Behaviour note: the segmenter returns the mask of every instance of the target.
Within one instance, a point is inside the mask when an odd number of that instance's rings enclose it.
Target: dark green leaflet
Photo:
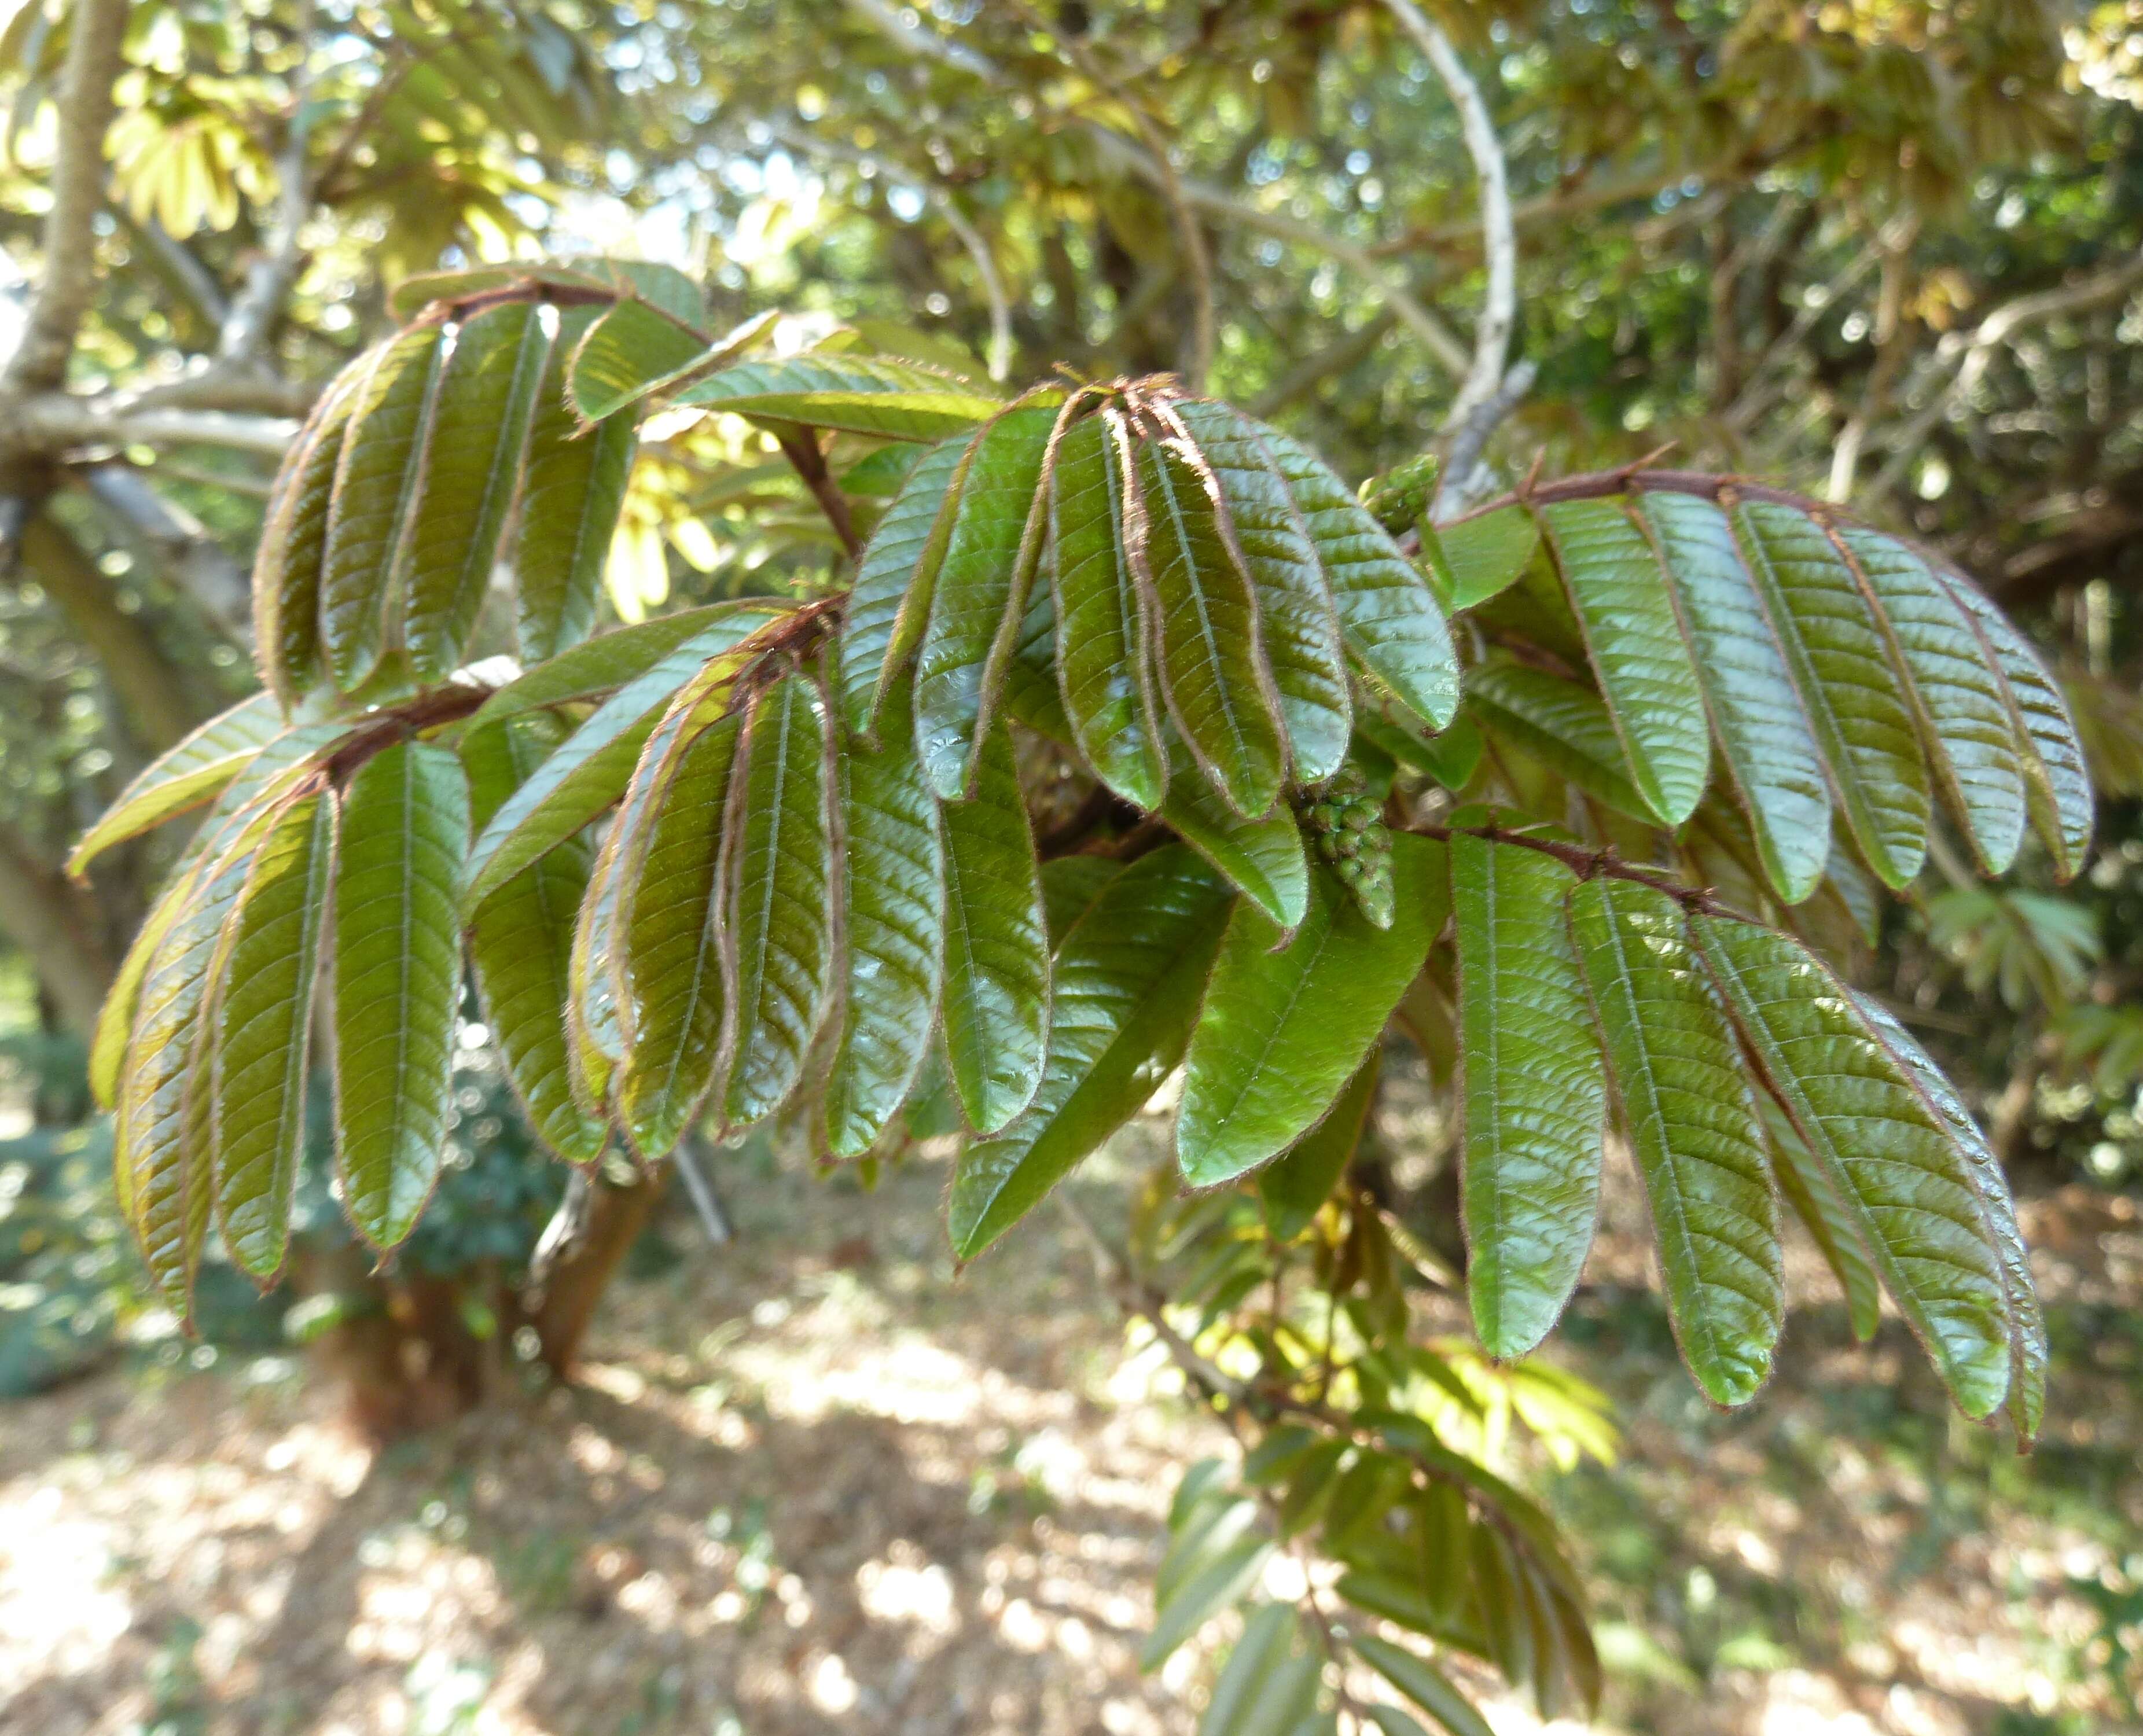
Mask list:
[[[567,1016],[576,913],[590,878],[593,848],[585,838],[573,838],[555,848],[508,881],[477,910],[470,923],[471,955],[479,994],[511,1080],[535,1130],[550,1149],[571,1162],[591,1162],[603,1150],[607,1128],[578,1104],[572,1090]],[[485,809],[525,778],[553,744],[528,724],[480,731],[463,744],[464,763],[470,767],[473,819],[479,826],[489,817]],[[487,776],[478,769],[480,759],[497,762]]]
[[[636,443],[636,425],[630,416],[609,417],[587,428],[582,424],[567,393],[567,366],[572,351],[600,310],[582,307],[559,309],[559,327],[536,398],[513,558],[520,650],[524,662],[542,662],[586,637],[596,618],[602,571],[629,477]]]
[[[876,739],[878,711],[884,682],[913,651],[922,636],[973,442],[951,439],[932,448],[920,458],[874,531],[859,560],[847,606],[840,650],[840,700],[849,730]]]
[[[1191,1186],[1210,1186],[1240,1175],[1284,1151],[1322,1118],[1353,1076],[1421,965],[1445,915],[1442,847],[1427,839],[1401,835],[1393,839],[1396,918],[1388,931],[1374,928],[1331,874],[1314,874],[1308,910],[1293,939],[1286,943],[1271,921],[1246,902],[1235,908],[1190,1048],[1176,1136],[1179,1165]]]
[[[1229,878],[1281,930],[1291,931],[1303,921],[1309,900],[1309,870],[1300,830],[1293,813],[1281,803],[1260,819],[1246,819],[1231,809],[1195,769],[1186,766],[1174,772],[1159,814],[1175,831]]]
[[[1672,827],[1685,820],[1700,800],[1709,772],[1710,744],[1701,690],[1658,556],[1620,498],[1554,502],[1542,511],[1547,532],[1574,613],[1584,634],[1596,678],[1639,791],[1659,820]]]
[[[1321,1121],[1258,1175],[1259,1192],[1268,1228],[1274,1237],[1287,1241],[1301,1234],[1330,1195],[1357,1149],[1376,1097],[1380,1067],[1380,1056],[1375,1049]]]
[[[1879,1328],[1881,1315],[1881,1280],[1855,1217],[1824,1166],[1809,1151],[1777,1102],[1767,1097],[1762,1102],[1768,1140],[1767,1150],[1780,1194],[1809,1232],[1845,1295],[1852,1333],[1858,1343],[1870,1343]]]
[[[1010,1122],[1032,1100],[1042,1077],[1050,1026],[1050,977],[1047,928],[1031,832],[1009,734],[1001,723],[985,739],[973,798],[941,805],[946,884],[946,951],[943,1016],[946,1051],[956,1091],[969,1124],[977,1133],[993,1133]]]
[[[1726,515],[1715,502],[1696,496],[1660,492],[1641,497],[1641,509],[1661,550],[1686,620],[1714,730],[1750,823],[1766,873],[1782,899],[1795,904],[1809,896],[1822,876],[1830,836],[1830,800],[1821,756],[1782,649],[1780,635],[1744,563]]]
[[[1464,1128],[1462,1204],[1469,1253],[1468,1288],[1476,1327],[1484,1345],[1497,1358],[1513,1358],[1532,1350],[1551,1329],[1576,1282],[1595,1230],[1605,1117],[1605,1081],[1601,1049],[1562,908],[1575,877],[1555,858],[1529,848],[1458,835],[1449,847],[1458,949]]]
[[[1167,772],[1160,739],[1149,626],[1130,561],[1126,496],[1129,438],[1118,413],[1111,409],[1080,421],[1065,435],[1050,480],[1050,538],[1044,554],[1057,616],[1056,670],[1065,711],[1079,750],[1101,780],[1129,801],[1148,811],[1161,805]]]
[[[253,578],[256,660],[265,684],[287,708],[313,685],[319,674],[321,586],[329,520],[343,440],[358,396],[347,373],[329,387],[284,462],[255,559]]]
[[[2064,880],[2079,872],[2088,853],[2093,829],[2093,794],[2088,771],[2066,700],[2021,634],[1967,578],[1947,571],[1943,576],[1951,596],[1971,617],[2002,671],[2026,773],[2031,819]]]
[[[1741,553],[1780,638],[1845,816],[1864,858],[1886,885],[1902,889],[1916,875],[1924,857],[1929,801],[1926,769],[1899,675],[1853,579],[1824,532],[1797,508],[1759,501],[1735,506],[1730,514]]]
[[[2025,781],[2002,676],[1971,621],[1923,558],[1893,537],[1856,527],[1828,527],[1842,557],[1860,579],[1870,607],[1887,631],[1894,652],[1911,675],[1908,693],[1919,722],[1923,747],[1982,868],[1991,875],[2007,872],[2021,845],[2028,811]]]
[[[1651,819],[1650,805],[1631,780],[1630,769],[1604,705],[1591,690],[1552,674],[1504,659],[1491,658],[1467,670],[1466,689],[1469,705],[1484,728],[1510,742],[1578,789],[1621,814],[1641,820]]]
[[[1770,1088],[1853,1216],[1892,1294],[1967,1416],[1984,1417],[2002,1403],[2011,1378],[2007,1311],[1998,1259],[1987,1236],[1971,1169],[1941,1121],[1825,967],[1789,937],[1747,922],[1699,915],[1690,924],[1701,952]]]
[[[1469,516],[1424,534],[1424,548],[1448,589],[1448,605],[1454,611],[1465,611],[1487,601],[1515,583],[1532,557],[1539,542],[1539,527],[1531,511],[1522,506],[1511,506]]]
[[[966,790],[973,774],[978,733],[996,704],[987,680],[992,652],[1015,610],[1022,612],[1036,543],[1029,531],[1057,410],[1031,406],[1007,411],[982,430],[962,476],[918,650],[913,690],[916,744],[926,777],[942,799],[954,800]]]
[[[377,668],[387,642],[387,610],[397,583],[427,458],[442,336],[439,326],[412,329],[384,346],[361,380],[352,388],[354,401],[339,456],[327,530],[320,593],[321,640],[334,680],[345,692],[357,688]]]
[[[1261,428],[1259,433],[1274,468],[1282,475],[1320,560],[1349,652],[1431,730],[1441,730],[1455,715],[1459,699],[1459,668],[1443,612],[1427,584],[1385,532],[1317,456],[1276,430]]]
[[[1066,1174],[1132,1116],[1182,1058],[1230,905],[1225,886],[1206,865],[1181,845],[1171,845],[1140,858],[1109,879],[1066,936],[1055,958],[1048,1063],[1032,1105],[996,1137],[972,1142],[960,1155],[948,1209],[955,1255],[973,1259],[1032,1209]]]
[[[1600,876],[1569,893],[1571,923],[1609,1063],[1610,1082],[1648,1192],[1674,1326],[1685,1361],[1709,1397],[1723,1406],[1745,1402],[1763,1384],[1784,1318],[1782,1254],[1762,1126],[1732,1029],[1687,936],[1680,905],[1663,892],[1629,881]]]
[[[1075,855],[1054,858],[1042,864],[1041,877],[1047,927],[1053,954],[1073,924],[1086,914],[1105,887],[1125,870],[1126,863],[1103,855]]]
[[[621,941],[631,1040],[617,1090],[619,1114],[636,1150],[650,1162],[668,1155],[721,1072],[729,1030],[728,1008],[735,967],[727,952],[720,917],[729,841],[726,816],[743,717],[735,714],[710,725],[685,750],[651,833],[638,886],[630,898],[630,919],[612,942]]]
[[[436,1180],[447,1134],[453,1033],[461,989],[460,894],[468,834],[466,784],[458,756],[442,748],[406,740],[388,747],[359,769],[348,787],[334,883],[334,1015],[338,1165],[349,1215],[369,1242],[383,1250],[396,1246],[415,1224]]]
[[[278,1272],[285,1259],[293,1189],[304,1151],[314,982],[335,854],[337,803],[332,790],[324,789],[291,803],[261,842],[228,936],[213,1057],[212,1149],[215,1202],[226,1248],[240,1267],[264,1281]]]
[[[1337,616],[1308,528],[1253,423],[1231,408],[1215,400],[1180,400],[1168,408],[1193,442],[1217,489],[1232,547],[1257,596],[1260,631],[1277,691],[1295,781],[1320,782],[1338,772],[1349,743],[1351,710]]]
[[[408,560],[403,633],[412,669],[420,681],[438,681],[458,665],[497,557],[511,510],[518,495],[532,420],[551,344],[541,309],[536,304],[506,304],[480,313],[460,325],[440,381]]]
[[[729,890],[730,941],[736,962],[735,1055],[725,1100],[725,1120],[732,1125],[748,1125],[777,1109],[795,1086],[824,1010],[832,965],[834,898],[829,787],[830,720],[814,680],[790,674],[755,700],[740,755],[736,794],[744,804],[735,871]]]
[[[927,1051],[942,978],[944,913],[943,864],[937,807],[915,758],[905,682],[888,698],[883,748],[875,751],[851,737],[839,758],[845,936],[845,983],[840,1034],[825,1092],[822,1116],[827,1148],[837,1156],[857,1156],[874,1143],[912,1089]]]
[[[1215,788],[1237,812],[1253,819],[1269,810],[1284,780],[1284,752],[1276,716],[1277,700],[1261,641],[1255,597],[1222,538],[1215,507],[1197,473],[1173,446],[1146,441],[1138,448],[1133,550],[1157,621],[1161,687],[1181,738]]]

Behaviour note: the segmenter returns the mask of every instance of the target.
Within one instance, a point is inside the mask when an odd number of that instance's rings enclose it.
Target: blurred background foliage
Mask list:
[[[955,368],[1023,381],[1061,363],[1089,375],[1178,368],[1309,438],[1355,478],[1400,462],[1442,436],[1487,282],[1473,173],[1453,107],[1393,11],[1370,0],[16,0],[0,29],[0,359],[34,325],[70,50],[84,17],[123,43],[89,304],[56,373],[8,363],[0,398],[0,1051],[10,1138],[0,1148],[0,1392],[25,1392],[77,1371],[150,1314],[117,1233],[82,1084],[82,1031],[178,840],[151,837],[112,852],[84,887],[59,874],[66,844],[151,756],[252,685],[245,577],[275,457],[319,385],[391,320],[387,296],[404,276],[443,265],[606,250],[671,262],[703,280],[718,319],[779,306],[801,330],[882,322]],[[1513,398],[1485,449],[1490,482],[1640,460],[1763,474],[1947,549],[2051,650],[2069,688],[2103,797],[2095,854],[2067,888],[2040,861],[1992,889],[1943,850],[1857,964],[1967,1086],[2022,1194],[2143,1192],[2143,0],[1442,0],[1423,8],[1455,42],[1501,136],[1518,242]],[[742,423],[671,418],[649,428],[608,574],[615,615],[788,586],[837,553],[791,472]],[[511,1343],[512,1298],[559,1184],[530,1154],[478,1038],[466,1051],[465,1157],[407,1265],[463,1274],[444,1308],[477,1343]],[[267,1325],[235,1285],[210,1334],[322,1331],[394,1304],[352,1275],[327,1230]],[[1606,1510],[1638,1497],[1598,1469],[1579,1474],[1580,1526],[1609,1539],[1607,1575],[1653,1575],[1675,1549]],[[1678,1606],[1693,1634],[1712,1619],[1685,1571]],[[890,496],[894,474],[849,484]]]

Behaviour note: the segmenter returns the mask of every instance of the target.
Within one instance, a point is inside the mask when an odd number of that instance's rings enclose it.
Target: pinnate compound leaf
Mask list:
[[[350,419],[340,447],[327,529],[320,592],[321,640],[334,680],[345,692],[357,688],[376,668],[385,645],[388,605],[403,562],[427,460],[442,344],[442,328],[433,325],[412,329],[380,347],[355,385]]]
[[[2007,1406],[2022,1444],[2035,1440],[2043,1420],[2049,1349],[2046,1325],[2032,1277],[2027,1249],[2016,1219],[2013,1203],[1999,1160],[1952,1087],[1921,1045],[1882,1003],[1864,994],[1855,994],[1855,1002],[1877,1036],[1884,1041],[1941,1120],[1965,1166],[1980,1203],[1983,1233],[1997,1251],[2007,1313],[2012,1372]]]
[[[1033,1208],[1061,1179],[1134,1115],[1183,1056],[1230,903],[1219,878],[1184,846],[1172,845],[1144,856],[1108,879],[1062,941],[1053,969],[1052,1021],[1047,1068],[1032,1103],[999,1135],[969,1143],[958,1160],[948,1209],[955,1256],[973,1259]]]
[[[2021,844],[2028,810],[2025,779],[2017,755],[2017,738],[1999,668],[1948,587],[1918,553],[1893,537],[1861,527],[1831,526],[1829,532],[1843,558],[1856,574],[1910,680],[1908,692],[1921,726],[1923,746],[1983,869],[1992,875],[2007,871]]]
[[[599,310],[583,307],[561,309],[559,328],[537,390],[530,432],[513,560],[519,647],[523,660],[539,664],[586,637],[595,621],[603,571],[631,470],[637,437],[633,418],[624,415],[607,417],[587,428],[581,423],[567,391],[567,363]]]
[[[826,707],[814,680],[790,674],[755,700],[740,750],[735,799],[743,803],[730,898],[730,933],[735,959],[735,1045],[725,1104],[725,1119],[731,1125],[746,1125],[774,1112],[795,1088],[824,1007],[832,967],[833,873],[829,789],[830,726]]]
[[[1742,555],[1780,640],[1852,833],[1868,865],[1888,886],[1900,889],[1915,878],[1924,858],[1930,805],[1926,769],[1898,673],[1857,584],[1823,529],[1799,509],[1769,501],[1735,504],[1730,513]]]
[[[1007,411],[982,429],[963,468],[920,643],[913,692],[915,739],[924,774],[942,799],[956,800],[968,787],[979,741],[996,702],[988,676],[1002,674],[1002,657],[992,670],[993,650],[1014,631],[1024,610],[1041,522],[1037,498],[1057,411],[1027,406]]]
[[[1255,595],[1260,631],[1273,679],[1296,782],[1321,782],[1338,772],[1347,752],[1351,727],[1351,707],[1337,616],[1315,548],[1285,481],[1275,469],[1256,424],[1230,406],[1211,399],[1184,399],[1170,403],[1167,413],[1183,429],[1219,498],[1223,534]]]
[[[1547,532],[1575,616],[1583,633],[1599,686],[1640,792],[1651,812],[1669,827],[1685,822],[1701,799],[1709,773],[1710,743],[1701,690],[1658,556],[1646,535],[1619,498],[1595,498],[1552,502],[1543,510]]]
[[[916,759],[904,682],[888,701],[885,745],[876,751],[853,736],[844,743],[837,763],[841,814],[845,975],[841,1027],[825,1094],[823,1120],[826,1148],[836,1156],[858,1156],[874,1143],[912,1091],[928,1049],[942,981],[945,912],[943,853],[937,806]]]
[[[443,748],[408,740],[386,748],[357,770],[346,791],[334,881],[334,1026],[338,1165],[348,1214],[369,1244],[389,1250],[408,1236],[438,1176],[448,1126],[454,1030],[461,990],[460,900],[468,834],[467,787],[458,756]]]
[[[2007,1310],[1998,1254],[1991,1243],[1971,1167],[1939,1117],[1829,969],[1789,937],[1745,922],[1698,915],[1690,927],[1768,1086],[1846,1204],[1898,1304],[1967,1416],[1983,1417],[2002,1403],[2011,1378]]]
[[[565,843],[521,871],[478,908],[470,922],[471,957],[479,993],[492,1035],[531,1125],[547,1146],[570,1162],[590,1163],[601,1155],[607,1135],[604,1123],[582,1106],[571,1088],[567,1008],[570,997],[571,955],[578,906],[588,887],[593,849],[584,838]],[[488,817],[477,791],[489,783],[500,800],[539,764],[551,746],[526,722],[472,735],[462,749],[472,786],[473,816],[479,825]]]
[[[354,387],[362,373],[352,368],[331,383],[309,418],[279,471],[257,549],[252,577],[256,659],[265,686],[288,709],[313,685],[319,672],[321,589],[328,526],[342,445],[357,398]]]
[[[1276,430],[1262,427],[1258,430],[1274,468],[1283,477],[1319,556],[1348,650],[1376,680],[1433,731],[1443,729],[1456,712],[1460,695],[1459,669],[1443,613],[1425,581],[1378,523],[1314,454]]]
[[[1708,1397],[1724,1407],[1745,1402],[1764,1383],[1784,1318],[1782,1254],[1762,1125],[1731,1026],[1688,937],[1680,906],[1663,891],[1627,880],[1599,876],[1570,893],[1570,920],[1608,1060],[1610,1084],[1647,1189],[1670,1308],[1682,1356]]]
[[[80,877],[96,857],[115,844],[145,833],[171,816],[215,798],[284,728],[280,709],[273,695],[263,693],[244,700],[198,727],[142,770],[81,838],[68,858],[67,873]]]
[[[1358,1148],[1375,1100],[1380,1071],[1380,1056],[1375,1049],[1323,1120],[1258,1175],[1259,1194],[1268,1230],[1277,1240],[1291,1240],[1305,1229],[1335,1188]]]
[[[1604,1134],[1605,1081],[1601,1047],[1562,906],[1576,878],[1553,856],[1520,845],[1459,834],[1449,847],[1458,949],[1463,1118],[1463,1216],[1469,1253],[1468,1288],[1477,1332],[1492,1356],[1509,1360],[1529,1353],[1547,1334],[1574,1288],[1594,1234]]]
[[[1191,1186],[1212,1186],[1245,1173],[1288,1148],[1324,1115],[1355,1073],[1427,955],[1447,911],[1442,847],[1429,840],[1400,835],[1392,841],[1396,917],[1388,930],[1374,927],[1334,877],[1314,875],[1307,913],[1291,942],[1255,907],[1241,903],[1231,917],[1189,1051],[1177,1135],[1179,1167]]]
[[[923,633],[965,472],[975,447],[972,441],[949,440],[927,449],[914,467],[864,548],[848,601],[839,651],[839,696],[844,720],[850,731],[877,739],[881,695],[890,679],[913,652]]]
[[[1380,1676],[1454,1736],[1493,1736],[1493,1732],[1478,1711],[1442,1670],[1415,1653],[1367,1633],[1354,1635],[1351,1642],[1358,1653]]]
[[[1255,819],[1270,810],[1284,777],[1284,753],[1254,596],[1221,536],[1216,507],[1197,472],[1172,443],[1146,442],[1136,453],[1133,552],[1157,623],[1160,683],[1170,715],[1199,765],[1232,809]]]
[[[1195,769],[1184,768],[1175,772],[1158,813],[1171,828],[1215,866],[1282,932],[1293,932],[1304,920],[1311,895],[1309,868],[1299,826],[1285,804],[1275,804],[1270,813],[1248,820],[1230,809]]]
[[[731,367],[695,383],[675,395],[675,403],[724,410],[750,417],[908,441],[930,441],[966,432],[1002,410],[1002,402],[969,382],[912,364],[846,354],[809,354]]]
[[[1946,572],[1943,577],[1952,596],[1975,622],[2003,675],[2027,778],[2030,817],[2061,879],[2067,880],[2081,869],[2089,852],[2093,828],[2093,789],[2072,717],[2062,693],[2020,632],[1969,579]]]
[[[1108,410],[1076,423],[1063,438],[1049,481],[1049,540],[1044,552],[1056,618],[1056,674],[1073,740],[1082,757],[1104,784],[1129,801],[1149,812],[1160,807],[1167,783],[1147,620],[1131,564],[1126,503],[1131,438],[1116,412]]]
[[[330,789],[305,794],[284,809],[261,841],[227,936],[213,1048],[212,1165],[215,1206],[227,1249],[240,1268],[265,1282],[280,1270],[286,1249],[293,1190],[304,1153],[315,980],[335,856],[337,800]]]
[[[518,495],[532,416],[551,345],[540,308],[532,302],[495,305],[462,324],[443,368],[430,436],[431,447],[412,533],[403,629],[412,670],[422,682],[437,682],[458,665],[497,558],[511,510]]]
[[[943,1016],[946,1051],[955,1089],[971,1128],[985,1135],[1005,1127],[1032,1099],[1042,1078],[1050,1029],[1050,975],[1047,927],[1032,838],[1010,735],[1001,723],[984,740],[973,798],[941,806],[946,885],[946,950]]]
[[[1752,828],[1766,877],[1789,905],[1809,898],[1821,878],[1829,848],[1830,803],[1824,764],[1774,623],[1743,560],[1727,516],[1715,502],[1697,496],[1663,491],[1645,493],[1641,507],[1661,551],[1683,609],[1716,738]]]
[[[635,888],[618,891],[630,911],[614,932],[624,962],[623,1022],[629,1032],[629,1049],[617,1091],[621,1117],[635,1149],[646,1160],[656,1161],[673,1150],[723,1069],[735,968],[720,917],[730,851],[730,799],[744,718],[733,714],[710,725],[682,750],[654,821]]]

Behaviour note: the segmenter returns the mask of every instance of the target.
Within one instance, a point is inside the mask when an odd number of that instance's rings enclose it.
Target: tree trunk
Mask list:
[[[540,1341],[539,1358],[554,1377],[564,1382],[572,1377],[596,1304],[660,1199],[666,1176],[636,1172],[631,1182],[620,1186],[600,1174],[592,1180],[589,1216],[585,1232],[552,1270],[530,1314]]]
[[[28,856],[15,840],[0,833],[0,930],[24,952],[67,1027],[87,1037],[116,967],[101,937],[101,926],[89,896],[57,871]]]

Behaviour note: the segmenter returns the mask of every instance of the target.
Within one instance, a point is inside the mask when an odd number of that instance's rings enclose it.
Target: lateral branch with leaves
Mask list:
[[[1947,826],[1996,874],[2035,836],[2064,877],[2088,848],[2091,796],[2060,692],[2015,628],[1943,559],[1822,506],[1740,480],[1650,469],[1536,484],[1452,524],[1428,523],[1425,465],[1355,493],[1285,433],[1166,379],[1050,384],[1008,401],[986,382],[839,333],[799,351],[770,319],[711,338],[694,285],[661,268],[587,262],[417,280],[396,301],[410,324],[334,383],[282,467],[255,575],[264,693],[208,724],[148,770],[82,841],[74,864],[186,809],[210,809],[111,994],[94,1049],[97,1088],[117,1107],[121,1196],[156,1279],[183,1312],[210,1224],[264,1282],[280,1268],[320,999],[343,1202],[384,1257],[412,1230],[438,1177],[465,959],[533,1126],[563,1159],[589,1164],[616,1138],[652,1165],[703,1119],[729,1132],[785,1112],[829,1159],[897,1152],[930,1105],[965,1130],[948,1208],[958,1258],[987,1249],[1180,1071],[1173,1178],[1139,1209],[1146,1313],[1196,1311],[1185,1348],[1217,1405],[1261,1434],[1238,1491],[1201,1470],[1178,1501],[1156,1654],[1256,1588],[1271,1548],[1312,1536],[1329,1561],[1300,1610],[1263,1605],[1219,1684],[1207,1728],[1329,1729],[1334,1715],[1417,1729],[1395,1705],[1364,1705],[1325,1665],[1351,1657],[1453,1730],[1484,1728],[1448,1675],[1379,1622],[1486,1659],[1548,1705],[1593,1698],[1598,1680],[1576,1577],[1540,1511],[1450,1444],[1450,1429],[1537,1347],[1572,1294],[1593,1236],[1606,1136],[1625,1140],[1647,1186],[1670,1317],[1693,1377],[1724,1406],[1758,1392],[1782,1327],[1780,1197],[1824,1249],[1866,1333],[1886,1290],[1967,1415],[2039,1427],[2046,1342],[2005,1180],[1972,1120],[1905,1027],[1836,967]],[[778,438],[850,553],[806,594],[708,606],[589,636],[642,409],[741,416]],[[1408,1343],[1404,1284],[1432,1264],[1349,1170],[1373,1112],[1387,1028],[1418,1044],[1453,1091],[1476,1350]]]

